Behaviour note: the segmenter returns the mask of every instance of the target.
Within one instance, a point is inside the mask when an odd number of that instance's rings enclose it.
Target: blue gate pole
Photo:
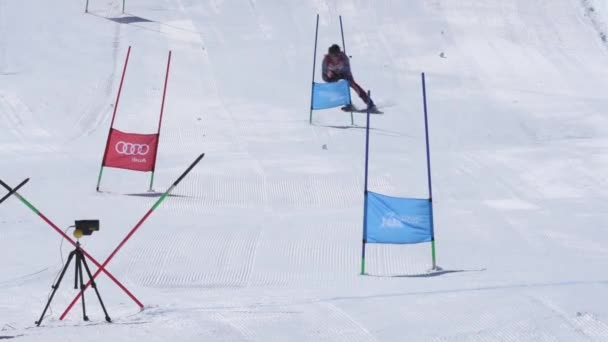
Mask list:
[[[432,268],[433,270],[437,269],[436,262],[435,238],[434,231],[433,205],[432,202],[432,182],[431,173],[430,150],[429,142],[428,123],[427,106],[426,87],[425,76],[424,71],[421,75],[422,79],[423,103],[424,110],[425,128],[426,147],[427,167],[427,171],[428,187],[430,207],[431,240],[432,254]]]
[[[341,35],[342,41],[342,45],[344,53],[346,54],[346,49],[344,35],[342,19],[341,14],[339,17]],[[351,113],[351,126],[354,126],[354,116],[352,110]],[[349,98],[350,96],[350,82],[349,85],[349,90],[348,88],[349,94]],[[352,105],[352,101],[351,99],[351,103]]]
[[[315,40],[314,46],[313,65],[312,77],[311,96],[311,102],[310,109],[309,124],[312,124],[313,100],[314,100],[313,95],[314,97],[314,85],[315,75],[316,63],[317,45],[318,31],[319,19],[319,15],[318,13],[316,19]]]
[[[368,200],[368,176],[369,154],[369,138],[370,116],[370,111],[368,107],[367,111],[366,126],[366,133],[365,156],[365,164],[364,187],[364,204],[363,227],[362,250],[361,272],[361,276],[365,274],[365,253],[366,249],[367,227],[367,222]],[[372,94],[368,89],[368,97]]]
[[[125,0],[123,0],[122,7],[122,12],[124,15],[125,11]]]
[[[87,0],[85,6],[85,13],[88,13],[89,0]]]

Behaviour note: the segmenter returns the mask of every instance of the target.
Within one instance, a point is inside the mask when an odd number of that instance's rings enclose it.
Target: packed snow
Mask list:
[[[608,97],[608,6],[601,0],[396,0],[127,0],[124,15],[121,0],[90,0],[87,14],[84,1],[0,0],[0,179],[13,186],[30,177],[19,193],[63,230],[79,219],[100,219],[101,230],[81,239],[84,248],[102,262],[199,153],[206,156],[161,204],[108,265],[108,270],[146,305],[143,311],[103,273],[97,285],[113,323],[107,323],[93,291],[86,290],[88,322],[83,322],[80,302],[63,321],[59,316],[74,296],[73,271],[68,271],[40,328],[35,325],[71,246],[13,195],[0,205],[0,338],[26,341],[608,341],[608,279],[603,273],[608,263]],[[431,245],[368,245],[367,275],[360,275],[364,179],[365,114],[348,114],[336,109],[316,111],[308,124],[316,15],[320,14],[316,80],[320,80],[319,62],[330,44],[341,43],[339,16],[343,19],[346,48],[356,80],[368,90],[384,114],[371,116],[369,190],[395,196],[423,198],[428,196],[420,73],[426,72],[437,260],[443,271],[431,273]],[[172,57],[153,193],[147,192],[151,174],[106,168],[99,193],[95,187],[128,46],[132,48],[114,128],[129,132],[154,133],[157,126],[168,50]],[[353,92],[355,105],[363,105]]]

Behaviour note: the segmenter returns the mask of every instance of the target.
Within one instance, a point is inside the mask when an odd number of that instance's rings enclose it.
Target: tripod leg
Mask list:
[[[59,277],[54,285],[52,285],[53,290],[40,317],[38,321],[34,322],[38,327],[41,324],[45,314],[48,309],[53,298],[69,266],[69,265],[75,254],[75,251],[72,251],[69,255],[69,256]]]
[[[85,259],[83,257],[82,261],[84,265],[86,271],[89,277],[91,284],[91,286],[95,291],[101,306],[104,312],[106,321],[111,323],[111,319],[108,314],[102,299],[98,290],[95,282],[87,263]]]
[[[74,289],[78,289],[78,287],[79,281],[78,283],[79,275],[79,269],[80,265],[79,260],[79,255],[77,254],[75,254],[75,266],[74,285]]]
[[[89,321],[89,319],[86,314],[85,296],[84,295],[85,288],[83,275],[82,268],[82,263],[84,263],[84,258],[79,249],[76,253],[77,262],[78,268],[78,272],[80,287],[81,297],[83,312],[83,320],[85,321]]]

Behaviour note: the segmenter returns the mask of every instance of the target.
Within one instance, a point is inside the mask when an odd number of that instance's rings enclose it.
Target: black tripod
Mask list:
[[[38,321],[34,322],[38,327],[41,324],[45,314],[69,266],[72,259],[75,255],[75,273],[74,288],[78,290],[78,285],[80,285],[81,298],[83,311],[83,320],[88,321],[89,319],[86,314],[85,300],[84,293],[85,287],[83,275],[83,265],[88,275],[92,287],[95,291],[105,315],[105,320],[110,323],[111,321],[93,278],[90,270],[80,247],[80,243],[77,241],[76,249],[71,252],[59,277],[56,283],[52,285],[53,291]]]

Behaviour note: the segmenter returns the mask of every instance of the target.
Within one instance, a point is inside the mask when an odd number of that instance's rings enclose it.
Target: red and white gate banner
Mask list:
[[[155,164],[157,146],[159,134],[144,134],[126,133],[112,128],[107,148],[108,149],[103,162],[103,166],[140,171],[153,171]]]

